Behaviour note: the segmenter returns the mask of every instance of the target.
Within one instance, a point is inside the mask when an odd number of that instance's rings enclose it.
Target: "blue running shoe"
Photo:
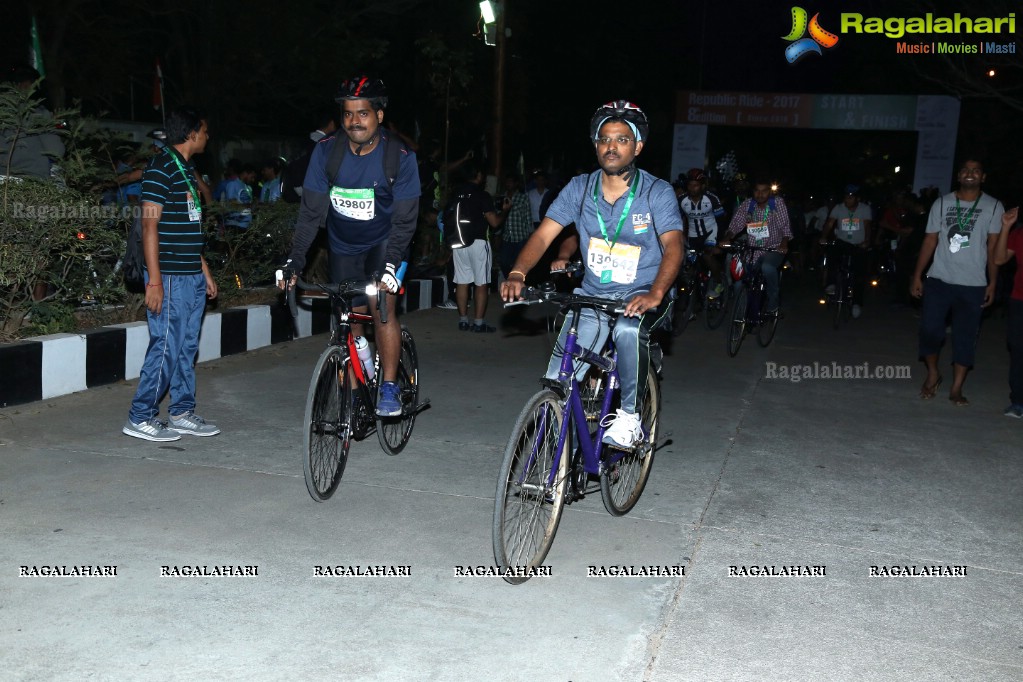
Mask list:
[[[377,415],[383,417],[392,417],[401,416],[402,412],[402,408],[400,398],[400,390],[397,382],[383,382],[380,387],[376,410]]]

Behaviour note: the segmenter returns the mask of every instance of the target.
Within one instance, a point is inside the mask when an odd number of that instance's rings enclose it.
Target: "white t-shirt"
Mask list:
[[[539,211],[542,200],[548,190],[546,189],[542,192],[540,192],[535,188],[528,192],[528,195],[530,207],[531,219],[534,224],[538,223],[541,220]]]

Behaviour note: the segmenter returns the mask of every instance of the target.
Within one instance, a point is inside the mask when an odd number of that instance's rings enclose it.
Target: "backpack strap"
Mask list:
[[[405,146],[400,140],[391,140],[388,136],[381,134],[384,144],[383,168],[389,187],[392,191],[400,170],[400,166],[401,156],[403,152],[407,153]]]
[[[382,162],[384,171],[388,186],[392,191],[400,170],[401,156],[403,152],[407,153],[405,146],[400,140],[392,143],[388,136],[381,132],[381,138],[384,151]],[[328,159],[326,168],[328,176],[328,182],[333,186],[344,157],[348,151],[347,136],[339,135]]]
[[[347,136],[339,134],[335,134],[335,143],[328,159],[326,167],[329,185],[333,186],[335,181],[344,157],[347,152]]]

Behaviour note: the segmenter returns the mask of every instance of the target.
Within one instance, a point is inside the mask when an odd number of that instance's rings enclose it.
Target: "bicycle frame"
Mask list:
[[[566,339],[558,377],[560,383],[569,385],[565,402],[566,410],[570,416],[562,421],[555,458],[548,476],[547,485],[553,485],[560,461],[570,434],[570,424],[574,424],[576,437],[581,451],[584,470],[587,474],[600,475],[602,465],[613,464],[623,457],[625,453],[621,451],[602,462],[600,457],[605,429],[603,425],[604,417],[609,414],[615,391],[620,385],[617,369],[617,351],[613,352],[610,357],[596,353],[578,344],[577,326],[581,311],[577,308],[572,310],[572,317]],[[607,384],[604,394],[596,433],[591,436],[586,426],[587,420],[580,393],[580,387],[575,375],[573,359],[578,359],[605,372],[607,377]],[[614,348],[610,331],[604,347]],[[543,423],[537,431],[538,438],[543,431]],[[533,454],[531,460],[525,471],[531,469]],[[538,443],[534,443],[533,450],[535,454]]]

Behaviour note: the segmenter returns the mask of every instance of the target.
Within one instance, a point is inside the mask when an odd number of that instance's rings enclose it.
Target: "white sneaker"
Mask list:
[[[202,437],[218,435],[221,431],[215,424],[209,423],[203,418],[194,414],[194,411],[177,416],[171,416],[168,427],[169,430],[180,434],[188,434]]]
[[[447,300],[435,307],[443,309],[453,310],[457,310],[457,303],[451,300]]]
[[[155,417],[148,421],[136,424],[129,419],[122,428],[122,433],[133,437],[156,442],[170,442],[179,440],[181,436],[177,433],[166,428],[163,422]]]
[[[603,438],[603,443],[616,446],[625,449],[631,448],[643,439],[643,431],[639,416],[637,414],[625,412],[619,408],[614,415],[607,415],[600,424],[607,429]]]
[[[832,296],[836,295],[837,291],[836,285],[830,283],[825,289],[825,295]]]
[[[851,310],[851,314],[854,319],[858,319],[861,315],[861,306],[854,304]]]

